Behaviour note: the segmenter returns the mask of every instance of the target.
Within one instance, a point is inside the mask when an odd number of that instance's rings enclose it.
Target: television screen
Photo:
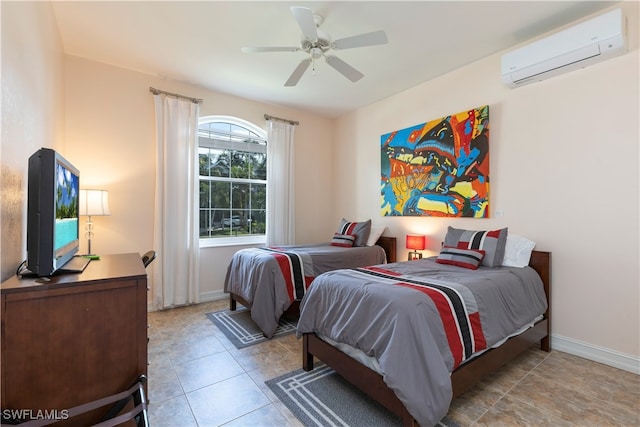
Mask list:
[[[79,238],[79,226],[78,222],[79,204],[79,177],[57,160],[56,165],[56,212],[54,236],[54,249],[56,256],[60,256],[68,250],[69,245],[75,245]]]

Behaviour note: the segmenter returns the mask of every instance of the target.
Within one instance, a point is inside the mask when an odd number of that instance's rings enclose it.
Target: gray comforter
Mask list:
[[[278,324],[279,319],[295,300],[302,298],[307,286],[317,276],[330,270],[380,264],[386,262],[385,252],[380,246],[354,247],[348,248],[333,246],[326,243],[315,245],[301,245],[281,247],[276,249],[296,254],[294,259],[301,267],[299,273],[303,275],[304,286],[297,289],[292,284],[291,274],[287,270],[289,263],[283,261],[279,251],[269,251],[264,248],[250,248],[241,250],[235,253],[227,270],[223,291],[240,296],[251,305],[251,317],[267,337],[272,337]]]
[[[541,279],[532,268],[482,267],[475,271],[436,263],[434,257],[421,260],[388,264],[376,269],[356,269],[332,271],[317,277],[301,302],[301,311],[297,332],[298,336],[312,332],[358,349],[378,360],[385,383],[390,387],[421,426],[436,425],[447,413],[452,397],[450,374],[459,364],[484,348],[490,348],[546,311],[547,304]],[[460,300],[464,306],[459,317],[447,312],[447,306],[460,305]],[[443,293],[453,295],[453,303],[443,302]],[[423,281],[431,282],[435,287],[424,286]]]

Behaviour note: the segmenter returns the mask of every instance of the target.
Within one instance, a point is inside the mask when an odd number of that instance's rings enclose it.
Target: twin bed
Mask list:
[[[436,263],[434,258],[359,269],[333,271],[318,278],[301,304],[297,335],[303,337],[303,369],[312,370],[315,356],[364,392],[401,418],[404,425],[434,426],[446,415],[452,398],[461,394],[483,378],[538,342],[543,350],[549,351],[550,321],[550,252],[532,251],[529,267],[479,268],[473,271],[454,266],[443,266]],[[444,294],[453,294],[451,299],[442,298]]]
[[[513,236],[518,245],[507,247],[507,229],[482,232],[459,230],[449,227],[440,256],[396,263],[396,240],[392,237],[380,237],[376,246],[342,248],[319,246],[308,247],[266,248],[239,251],[228,270],[225,291],[229,292],[231,309],[236,309],[236,301],[252,309],[252,317],[268,337],[272,336],[281,315],[289,313],[299,317],[297,335],[303,339],[303,369],[312,370],[316,357],[402,419],[404,425],[434,426],[447,414],[451,400],[538,342],[544,351],[550,351],[550,252],[533,251],[533,242]],[[295,264],[305,267],[307,277],[297,279],[306,282],[295,284]]]
[[[374,246],[344,247],[325,244],[298,246],[288,246],[280,248],[254,248],[239,250],[233,257],[226,274],[224,289],[230,296],[230,310],[236,310],[238,302],[251,310],[251,317],[260,328],[266,337],[271,338],[277,328],[279,319],[282,315],[297,317],[299,312],[299,302],[315,277],[330,270],[380,264],[396,261],[396,239],[392,237],[380,236]]]

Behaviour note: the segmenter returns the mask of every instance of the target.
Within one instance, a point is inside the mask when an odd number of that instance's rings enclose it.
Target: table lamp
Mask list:
[[[422,259],[422,254],[417,251],[425,249],[425,242],[426,240],[424,235],[406,235],[406,248],[411,250],[408,255],[408,261],[413,260]]]
[[[93,229],[92,216],[106,216],[110,214],[108,203],[108,191],[104,190],[90,189],[81,189],[79,198],[80,208],[80,215],[88,216],[85,228],[86,231],[85,236],[88,241],[88,255],[92,255],[91,245],[91,241],[94,236]]]

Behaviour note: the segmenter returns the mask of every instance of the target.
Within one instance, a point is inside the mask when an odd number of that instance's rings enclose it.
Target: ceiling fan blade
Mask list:
[[[244,53],[251,53],[272,52],[296,52],[302,49],[298,47],[242,47],[241,50]]]
[[[364,75],[360,72],[339,58],[335,56],[331,55],[326,55],[326,62],[332,67],[353,82],[355,82],[362,78]]]
[[[316,26],[312,10],[308,8],[304,7],[292,6],[290,9],[300,28],[305,38],[310,41],[316,41],[318,38]]]
[[[335,40],[333,44],[336,49],[345,49],[369,46],[385,44],[388,43],[388,39],[384,30],[376,31]]]
[[[287,81],[286,81],[284,86],[295,86],[298,82],[309,66],[312,62],[311,58],[307,58],[300,62]]]

